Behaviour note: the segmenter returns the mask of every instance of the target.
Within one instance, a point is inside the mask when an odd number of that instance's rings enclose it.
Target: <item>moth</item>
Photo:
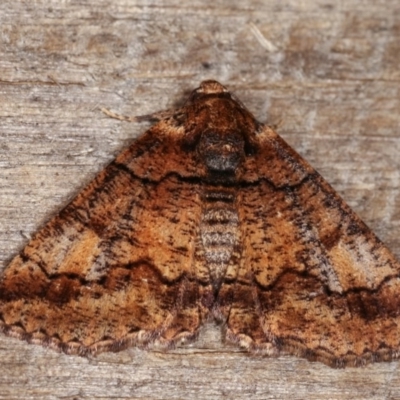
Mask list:
[[[352,366],[398,358],[400,346],[400,265],[392,254],[335,192],[324,179],[268,126],[261,123],[219,82],[208,80],[193,91],[183,108],[149,116],[160,120],[124,151],[107,167],[67,206],[41,229],[5,269],[0,282],[0,326],[5,334],[73,354],[87,355],[105,351],[118,351],[133,345],[169,347],[195,339],[205,320],[223,322],[225,339],[250,351],[272,356],[287,353],[320,361],[334,367]]]

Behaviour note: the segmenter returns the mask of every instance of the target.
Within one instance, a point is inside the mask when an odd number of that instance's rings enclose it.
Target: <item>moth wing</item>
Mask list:
[[[66,352],[82,354],[107,350],[117,350],[132,344],[145,344],[156,341],[166,345],[194,335],[200,323],[200,314],[196,305],[197,287],[189,280],[200,208],[196,184],[188,184],[179,177],[190,172],[190,158],[183,166],[178,134],[174,138],[168,121],[161,121],[120,155],[64,209],[41,229],[5,270],[0,283],[0,307],[1,329],[10,335],[61,349]],[[169,126],[171,134],[164,134]],[[159,162],[167,157],[168,162]]]
[[[387,360],[397,357],[400,347],[400,266],[392,254],[317,172],[269,128],[265,127],[258,137],[258,150],[251,163],[257,165],[258,179],[242,187],[238,201],[243,240],[243,253],[238,279],[230,292],[233,300],[227,323],[228,337],[251,349],[264,351],[272,355],[281,351],[322,361],[334,366],[356,365],[372,361]],[[252,176],[253,168],[249,163],[247,175]]]

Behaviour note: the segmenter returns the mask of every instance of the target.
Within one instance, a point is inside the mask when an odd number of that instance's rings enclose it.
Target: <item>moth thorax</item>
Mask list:
[[[200,156],[201,162],[203,162],[209,171],[216,172],[233,172],[237,169],[244,157],[244,140],[242,136],[239,132],[222,132],[206,131],[201,136],[198,146],[198,151]]]

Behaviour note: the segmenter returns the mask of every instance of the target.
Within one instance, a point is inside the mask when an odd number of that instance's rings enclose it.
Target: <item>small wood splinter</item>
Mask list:
[[[311,166],[292,149],[269,127],[260,123],[217,81],[204,81],[182,108],[162,114],[162,119],[125,150],[84,190],[34,237],[5,270],[0,283],[0,328],[6,334],[61,350],[69,354],[87,355],[105,351],[118,351],[132,345],[144,347],[155,345],[169,347],[195,338],[204,322],[209,319],[225,323],[226,338],[250,351],[272,356],[287,353],[320,361],[335,367],[364,365],[369,362],[392,360],[400,355],[400,265],[391,253]]]

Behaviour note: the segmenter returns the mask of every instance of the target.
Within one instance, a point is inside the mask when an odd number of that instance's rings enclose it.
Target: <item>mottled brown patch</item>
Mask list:
[[[36,235],[6,269],[0,282],[0,326],[6,334],[61,350],[69,354],[91,354],[103,351],[117,351],[131,345],[145,346],[158,345],[169,347],[179,342],[194,339],[205,320],[212,318],[225,324],[226,338],[249,350],[273,356],[289,353],[338,367],[397,358],[400,348],[400,266],[391,253],[308,163],[292,149],[269,127],[261,124],[217,81],[205,81],[193,92],[185,105],[178,110],[159,113],[137,119],[159,119],[158,123],[118,156],[98,177]]]

